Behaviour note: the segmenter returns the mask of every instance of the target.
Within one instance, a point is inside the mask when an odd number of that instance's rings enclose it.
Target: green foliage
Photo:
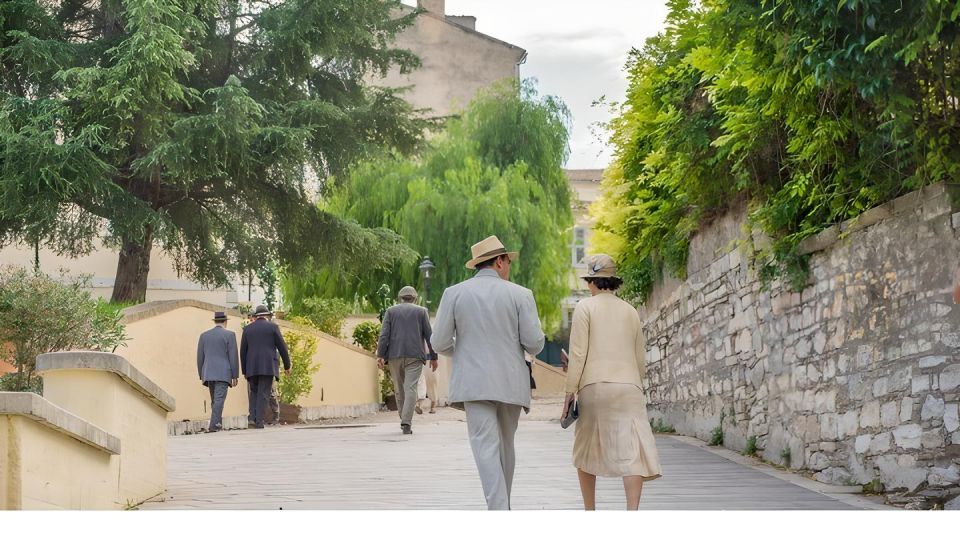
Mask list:
[[[792,461],[791,450],[788,446],[781,451],[780,456],[784,466],[790,468]]]
[[[313,297],[301,301],[297,307],[291,311],[293,315],[302,317],[308,320],[311,325],[321,331],[337,338],[341,338],[345,318],[350,314],[352,307],[348,302],[337,298],[319,298]]]
[[[757,436],[751,436],[747,438],[747,443],[743,454],[749,456],[753,456],[757,455],[758,450],[757,443]]]
[[[674,433],[676,432],[675,428],[671,425],[664,423],[663,418],[657,418],[655,422],[652,421],[651,424],[652,430],[657,433]]]
[[[355,344],[372,353],[376,352],[378,340],[381,328],[381,324],[371,321],[365,321],[358,324],[354,330],[352,336]]]
[[[257,271],[273,256],[285,267],[307,263],[336,266],[343,262],[358,262],[369,268],[389,268],[396,258],[411,254],[391,231],[370,231],[317,210],[311,198],[326,189],[328,176],[343,172],[351,163],[387,146],[408,154],[417,147],[428,124],[393,89],[373,88],[364,81],[395,68],[405,73],[419,64],[411,52],[392,48],[393,37],[414,22],[415,14],[397,16],[395,0],[131,0],[98,2],[19,0],[0,2],[0,245],[16,241],[47,246],[67,256],[87,252],[101,236],[122,250],[113,300],[143,300],[151,248],[155,243],[174,259],[181,273],[207,285],[227,285],[233,274]]]
[[[313,388],[312,376],[322,365],[313,363],[313,358],[317,348],[318,340],[316,336],[298,330],[286,330],[283,335],[286,342],[291,360],[291,370],[289,375],[281,373],[278,389],[279,399],[282,403],[294,405],[301,398],[309,394]]]
[[[394,394],[395,392],[390,371],[388,366],[385,366],[384,369],[379,371],[379,382],[381,402],[385,402],[386,397]]]
[[[468,246],[495,233],[508,248],[520,251],[520,259],[512,267],[512,280],[533,290],[546,330],[559,323],[560,301],[568,292],[566,277],[569,271],[568,229],[572,226],[569,188],[561,166],[567,155],[569,113],[563,103],[552,97],[540,97],[531,83],[499,85],[479,95],[458,119],[452,120],[421,157],[411,158],[394,153],[357,164],[342,179],[325,206],[331,212],[370,227],[385,227],[399,233],[410,247],[431,258],[437,267],[432,274],[431,290],[438,292],[473,275],[463,264],[470,258]],[[389,273],[360,271],[362,264],[340,269],[322,269],[293,274],[298,287],[311,286],[319,295],[347,297],[356,294],[362,295],[370,306],[381,299],[377,292],[382,286],[400,287],[420,278],[417,257],[406,257]],[[310,295],[300,290],[284,296],[289,301]],[[427,295],[425,289],[420,291],[424,299],[439,304],[439,294]]]
[[[721,425],[716,427],[712,430],[711,439],[708,445],[715,446],[722,446],[724,442],[724,433]]]
[[[783,279],[796,290],[807,283],[807,259],[799,256],[796,248],[803,239],[903,193],[940,180],[956,180],[960,173],[960,75],[960,11],[953,2],[905,2],[884,0],[814,1],[768,0],[672,0],[666,30],[630,53],[628,95],[608,128],[617,157],[603,178],[603,197],[592,207],[598,221],[594,247],[619,257],[627,291],[643,299],[663,270],[684,277],[689,239],[699,229],[733,206],[748,206],[750,229],[761,231],[773,240],[769,246],[750,245],[755,266],[762,280]]]
[[[100,300],[94,300],[85,289],[88,279],[83,277],[61,282],[41,273],[36,273],[20,268],[6,268],[0,271],[0,358],[16,367],[16,372],[7,375],[0,385],[5,390],[39,392],[40,380],[34,374],[36,357],[43,353],[73,349],[83,349],[101,351],[113,351],[127,340],[119,309]]]

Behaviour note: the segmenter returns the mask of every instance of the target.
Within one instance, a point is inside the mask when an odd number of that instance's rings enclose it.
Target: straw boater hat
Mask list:
[[[471,246],[472,259],[465,264],[466,268],[471,269],[475,269],[477,264],[497,257],[504,254],[508,255],[511,261],[515,261],[520,253],[516,252],[508,252],[499,239],[495,236],[491,236]]]
[[[617,273],[617,268],[615,263],[609,255],[603,254],[598,254],[587,257],[584,261],[586,265],[587,272],[581,278],[613,278],[620,279]]]

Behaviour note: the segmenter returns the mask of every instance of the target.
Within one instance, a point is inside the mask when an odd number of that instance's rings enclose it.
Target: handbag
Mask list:
[[[571,407],[568,409],[566,417],[562,418],[560,422],[563,429],[567,428],[571,425],[577,420],[579,416],[578,406],[578,402],[575,398]]]
[[[560,422],[563,429],[565,429],[572,425],[579,417],[579,410],[578,401],[575,396],[571,407],[567,410],[567,416],[562,418]],[[583,372],[585,371],[587,359],[589,355],[589,351],[584,360],[583,367],[581,371],[580,379],[578,380],[577,391],[579,391],[579,386],[582,381]]]

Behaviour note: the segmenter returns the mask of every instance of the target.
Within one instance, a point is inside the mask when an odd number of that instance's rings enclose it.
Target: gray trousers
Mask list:
[[[489,510],[510,510],[510,496],[515,467],[515,456],[514,439],[522,406],[493,401],[467,401],[464,405],[470,443],[480,477],[485,498]]]
[[[211,402],[211,416],[208,431],[215,431],[222,428],[222,414],[227,393],[229,388],[229,383],[221,381],[208,381],[206,384],[210,394]]]
[[[397,358],[388,360],[396,398],[398,410],[401,420],[401,425],[411,425],[412,420],[417,400],[417,385],[424,365],[422,360],[418,358]]]

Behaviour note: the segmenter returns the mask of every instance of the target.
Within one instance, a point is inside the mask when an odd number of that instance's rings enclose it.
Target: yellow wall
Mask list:
[[[0,443],[0,456],[5,464],[0,468],[8,470],[1,478],[7,486],[0,489],[5,509],[119,509],[126,503],[117,499],[117,481],[111,463],[119,459],[104,452],[22,416],[0,416],[0,436],[4,437]]]
[[[534,398],[541,398],[563,396],[565,387],[566,375],[561,369],[557,368],[536,359],[533,368],[533,374],[537,387],[533,392]]]
[[[118,497],[120,503],[139,503],[162,492],[165,488],[166,470],[166,445],[167,433],[166,412],[147,398],[144,394],[132,387],[116,374],[102,370],[82,369],[48,370],[43,373],[44,385],[44,398],[111,434],[117,436],[121,442],[121,454],[115,459],[116,477],[119,481],[120,491]]]
[[[200,334],[213,326],[211,310],[188,305],[159,314],[127,323],[128,346],[118,348],[117,353],[123,356],[176,399],[176,410],[168,415],[168,421],[209,419],[210,413],[209,392],[200,382],[196,364],[197,343]],[[305,407],[374,404],[378,402],[378,388],[376,376],[376,362],[372,355],[314,330],[307,330],[284,321],[277,321],[283,331],[292,328],[312,333],[319,340],[314,362],[321,365],[314,377],[314,391],[298,403]],[[247,385],[242,376],[238,386],[229,390],[223,413],[224,417],[245,417],[248,413]],[[239,347],[243,320],[231,316],[227,327],[236,333]]]

